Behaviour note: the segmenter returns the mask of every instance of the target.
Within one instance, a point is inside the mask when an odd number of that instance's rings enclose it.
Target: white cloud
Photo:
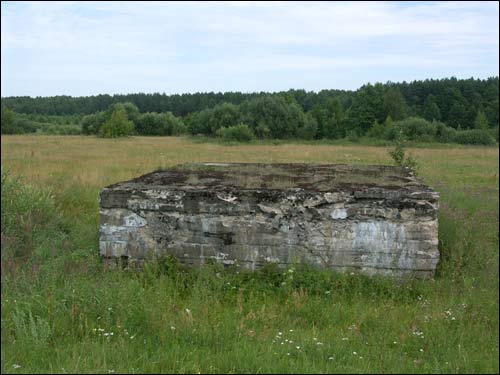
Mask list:
[[[83,79],[84,83],[94,81],[93,76],[98,76],[112,87],[120,78],[130,77],[130,87],[136,87],[141,75],[147,78],[155,75],[166,82],[174,76],[186,77],[185,92],[198,85],[189,81],[190,75],[202,80],[201,74],[222,74],[228,82],[234,75],[287,71],[292,82],[294,75],[304,71],[333,72],[349,76],[356,69],[371,69],[374,82],[377,74],[386,77],[388,70],[406,68],[410,76],[417,68],[421,74],[425,70],[431,78],[446,67],[451,75],[498,74],[498,2],[492,2],[187,2],[68,2],[2,2],[2,77],[6,71],[6,83],[2,82],[2,95],[31,94],[17,90],[19,79],[33,79],[30,74]]]

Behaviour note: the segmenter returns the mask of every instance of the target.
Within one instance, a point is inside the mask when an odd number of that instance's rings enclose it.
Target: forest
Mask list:
[[[164,136],[186,134],[218,137],[224,140],[245,142],[257,139],[345,139],[355,142],[362,137],[392,141],[402,138],[411,141],[490,145],[498,142],[499,125],[499,78],[477,79],[458,79],[453,77],[445,79],[431,79],[410,82],[365,84],[356,91],[342,90],[323,90],[319,91],[291,90],[273,93],[244,93],[238,92],[178,94],[174,95],[141,93],[122,95],[102,95],[82,97],[61,96],[47,97],[6,97],[1,99],[1,134],[37,133],[42,134],[79,134],[112,137],[131,135]]]

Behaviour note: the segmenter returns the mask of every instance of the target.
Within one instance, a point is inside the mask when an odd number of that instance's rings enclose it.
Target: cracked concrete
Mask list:
[[[154,172],[135,179],[106,187],[101,193],[100,253],[108,264],[114,264],[119,259],[141,264],[150,259],[168,254],[176,256],[182,263],[198,265],[210,260],[255,270],[268,261],[284,266],[304,262],[323,268],[342,271],[356,270],[368,274],[378,274],[399,277],[405,276],[423,278],[433,277],[439,259],[438,242],[438,194],[414,178],[410,171],[400,167],[302,164],[232,164],[206,163],[183,165],[167,170]]]

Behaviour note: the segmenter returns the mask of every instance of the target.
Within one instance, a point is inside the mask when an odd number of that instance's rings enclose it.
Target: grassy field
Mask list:
[[[409,150],[421,165],[421,178],[441,193],[440,224],[440,248],[442,257],[435,280],[400,283],[388,279],[296,269],[281,271],[270,268],[255,274],[221,269],[217,264],[186,273],[170,262],[137,273],[103,271],[98,258],[98,195],[101,187],[163,167],[183,162],[203,161],[236,162],[293,162],[391,164],[386,147],[295,144],[226,146],[171,137],[139,137],[117,140],[73,136],[1,136],[2,185],[1,373],[150,373],[157,372],[196,373],[328,373],[335,372],[358,373],[499,373],[499,197],[499,148],[446,147],[416,148]]]

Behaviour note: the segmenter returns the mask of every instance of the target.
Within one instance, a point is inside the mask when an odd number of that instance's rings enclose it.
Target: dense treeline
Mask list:
[[[455,78],[448,79],[365,85],[356,91],[332,90],[323,90],[317,93],[303,90],[292,90],[276,93],[202,93],[175,95],[155,94],[103,95],[73,98],[68,96],[48,97],[14,97],[2,98],[2,133],[31,132],[46,132],[50,123],[58,125],[57,129],[78,124],[83,134],[105,134],[174,135],[185,133],[218,136],[226,139],[279,138],[328,139],[347,138],[354,140],[361,136],[365,136],[390,140],[402,136],[419,141],[429,141],[492,144],[494,136],[498,141],[499,83],[498,76],[483,80],[475,79],[459,80]],[[111,124],[122,129],[117,133],[110,130]],[[4,117],[16,119],[4,124]]]

